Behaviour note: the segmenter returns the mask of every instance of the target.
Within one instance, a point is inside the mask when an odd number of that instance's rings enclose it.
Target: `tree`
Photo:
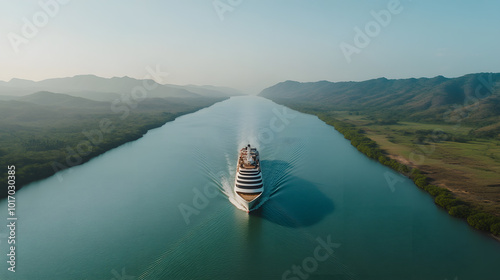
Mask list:
[[[484,213],[479,213],[470,216],[467,218],[467,222],[472,226],[477,229],[485,231],[490,231],[492,225],[497,223],[498,219],[500,219],[490,214]]]
[[[434,185],[427,185],[424,189],[430,194],[434,197],[436,197],[440,195],[443,195],[450,194],[450,191],[444,188],[439,187]]]
[[[435,200],[435,203],[440,206],[448,210],[450,210],[451,207],[459,205],[462,202],[454,198],[449,194],[442,194],[438,196],[437,196]]]
[[[493,234],[498,235],[500,236],[500,222],[498,223],[492,224],[490,228],[490,230]]]
[[[450,207],[449,212],[450,215],[460,218],[466,218],[470,215],[472,211],[469,206],[465,205],[456,205],[458,206],[454,206]]]

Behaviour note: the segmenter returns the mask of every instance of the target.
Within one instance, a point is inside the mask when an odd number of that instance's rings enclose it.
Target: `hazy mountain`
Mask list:
[[[388,119],[420,121],[421,122],[442,122],[453,118],[458,119],[462,122],[472,124],[477,127],[489,127],[498,130],[500,119],[500,86],[496,85],[500,78],[500,73],[481,73],[477,74],[471,74],[456,78],[447,78],[439,76],[433,78],[391,79],[382,78],[359,82],[332,82],[324,81],[304,83],[289,81],[282,82],[263,90],[259,95],[286,104],[297,104],[330,110],[344,110],[369,112],[372,116]]]
[[[17,100],[19,97],[18,96],[4,95],[0,95],[0,101],[13,100]]]
[[[108,102],[113,101],[120,98],[121,94],[117,93],[109,92],[86,91],[80,91],[76,92],[73,92],[69,93],[71,96],[80,97],[96,101],[101,101]]]
[[[35,87],[36,83],[36,82],[28,80],[22,79],[14,78],[7,82],[1,82],[0,85],[5,86],[9,86],[15,88],[24,88]]]
[[[321,103],[338,110],[356,110],[360,109],[372,111],[386,109],[399,110],[403,115],[420,113],[426,111],[437,111],[447,109],[453,105],[469,105],[470,101],[477,100],[480,105],[497,101],[495,97],[500,93],[500,88],[496,86],[496,81],[500,81],[500,74],[472,74],[457,78],[447,78],[440,76],[433,78],[407,79],[391,80],[384,78],[375,79],[361,82],[330,82],[326,81],[303,83],[292,81],[283,82],[263,90],[259,95],[267,98],[291,102],[312,103]],[[482,84],[488,84],[487,79],[491,79],[488,88]],[[494,115],[500,112],[489,112]],[[493,94],[488,90],[493,90]]]
[[[237,96],[244,95],[244,94],[237,90],[232,88],[207,85],[202,86],[194,85],[176,86],[178,85],[170,85],[168,86],[182,88],[206,97],[224,97]]]
[[[41,91],[29,95],[23,96],[17,99],[18,101],[22,101],[31,103],[39,105],[58,106],[71,107],[94,107],[103,106],[110,107],[107,103],[100,102],[78,97],[71,96],[66,94],[54,93],[45,91]]]
[[[177,97],[152,97],[142,100],[122,100],[121,95],[117,93],[109,93],[107,98],[120,97],[120,103],[116,104],[108,101],[97,101],[65,94],[46,91],[40,91],[22,96],[0,96],[0,165],[6,165],[16,163],[16,189],[30,182],[50,176],[54,174],[54,163],[63,164],[63,167],[82,163],[104,152],[127,142],[138,139],[150,129],[161,126],[166,122],[174,120],[177,116],[189,113],[223,100],[225,98],[208,98],[197,95],[193,98]],[[15,79],[11,85],[20,86],[28,86],[34,83]],[[96,130],[105,135],[99,138],[88,138],[91,132]],[[70,164],[67,160],[69,155],[77,153],[79,160]],[[0,174],[1,181],[7,181],[7,173]],[[0,198],[6,197],[7,191],[0,193]],[[56,84],[57,87],[62,89],[63,84]],[[89,91],[89,93],[98,94],[98,92]],[[0,83],[0,87],[6,83]]]
[[[110,101],[114,100],[123,94],[129,94],[137,87],[144,88],[144,84],[154,88],[147,91],[147,97],[153,97],[166,98],[170,97],[181,98],[208,97],[226,97],[240,94],[235,90],[224,88],[205,86],[187,86],[165,85],[159,84],[152,80],[141,80],[128,77],[124,77],[104,78],[93,75],[79,75],[73,77],[48,79],[37,82],[20,79],[13,79],[8,82],[0,82],[0,95],[15,96],[22,96],[41,91],[58,92],[99,101]]]
[[[95,92],[126,94],[130,94],[134,88],[139,87],[144,88],[145,83],[155,88],[147,91],[149,97],[200,97],[196,94],[183,89],[179,89],[159,84],[152,80],[140,80],[128,77],[114,77],[109,79],[95,76],[93,75],[80,75],[75,77],[49,79],[38,82],[37,85],[44,90],[58,92],[62,92],[70,94],[74,92],[81,94],[87,92]]]
[[[84,115],[98,114],[112,114],[109,102],[100,102],[83,98],[71,96],[66,94],[55,93],[43,91],[31,94],[6,101],[0,99],[0,127],[5,128],[12,126],[16,126],[18,130],[22,126],[28,124],[35,124],[51,122],[53,124],[63,122],[73,122],[77,123],[82,119]]]
[[[0,81],[0,95],[11,96],[19,96],[29,94],[38,91],[36,86],[36,82],[32,81],[14,78],[8,82]]]
[[[156,97],[152,97],[139,101],[134,101],[129,104],[121,100],[115,109],[108,101],[96,101],[85,98],[73,96],[68,94],[56,93],[46,91],[42,91],[27,95],[18,97],[12,97],[6,96],[6,100],[0,100],[0,123],[7,124],[9,119],[9,115],[13,116],[18,120],[37,121],[37,113],[44,119],[56,117],[56,119],[65,114],[74,117],[78,120],[78,115],[87,114],[106,114],[118,116],[122,114],[125,107],[132,112],[139,113],[149,113],[153,111],[168,111],[171,113],[177,113],[189,108],[203,105],[218,99],[216,98],[199,97],[193,98],[168,97],[164,98]],[[120,110],[114,111],[118,108]]]

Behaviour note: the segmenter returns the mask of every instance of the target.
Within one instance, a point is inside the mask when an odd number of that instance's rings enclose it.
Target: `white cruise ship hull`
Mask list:
[[[258,205],[260,201],[260,197],[262,196],[262,193],[259,193],[257,197],[251,201],[248,201],[244,199],[235,191],[235,195],[237,203],[243,207],[246,212],[249,212],[253,210]]]
[[[234,192],[236,201],[240,205],[248,212],[252,211],[259,204],[264,188],[263,180],[261,172],[259,154],[256,148],[252,148],[250,145],[240,150],[238,161],[234,187]]]

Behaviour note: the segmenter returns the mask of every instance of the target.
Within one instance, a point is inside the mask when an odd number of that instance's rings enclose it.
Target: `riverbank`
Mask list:
[[[139,139],[150,130],[161,126],[183,115],[192,113],[228,98],[195,98],[171,101],[157,99],[150,102],[143,101],[138,107],[131,111],[124,117],[111,112],[109,106],[82,108],[53,107],[21,104],[23,106],[32,106],[19,115],[19,109],[9,104],[13,112],[4,113],[18,114],[18,118],[0,122],[0,166],[16,166],[16,191],[32,182],[44,179],[64,170],[84,163],[110,150],[129,142]],[[1,182],[7,182],[7,168],[0,176]],[[0,200],[7,197],[7,186],[0,194]]]
[[[332,126],[349,140],[354,147],[367,156],[399,172],[405,176],[413,180],[416,186],[425,191],[434,197],[435,204],[444,209],[448,214],[466,221],[471,226],[477,229],[491,234],[496,239],[500,241],[500,211],[498,198],[489,196],[487,200],[483,199],[484,193],[481,193],[482,188],[466,188],[472,181],[476,185],[478,180],[467,180],[472,172],[470,165],[478,163],[468,161],[468,165],[464,165],[464,158],[456,156],[442,146],[452,146],[456,143],[446,141],[443,132],[427,136],[433,138],[433,143],[420,143],[422,151],[417,152],[413,146],[396,145],[397,141],[402,141],[391,128],[386,128],[382,131],[365,125],[360,125],[353,120],[360,120],[364,116],[357,114],[351,119],[347,118],[335,111],[307,109],[292,104],[292,109],[317,116],[326,123]],[[492,164],[487,171],[481,164],[483,175],[487,173],[490,177],[481,177],[483,184],[498,181],[497,165]],[[462,159],[462,165],[452,165],[448,163],[448,166],[439,168],[439,162],[436,162],[436,158],[443,160],[447,159],[452,160]],[[488,142],[490,146],[498,147],[498,143]],[[452,184],[457,180],[462,184],[458,186]],[[454,177],[453,173],[458,173],[463,175]],[[457,152],[465,152],[461,150]]]
[[[15,195],[23,224],[15,236],[22,244],[15,253],[23,259],[22,268],[16,274],[17,279],[110,279],[116,272],[147,279],[232,279],[236,274],[240,280],[261,279],[279,279],[294,265],[312,268],[311,259],[316,259],[319,269],[309,277],[385,280],[394,279],[443,279],[448,278],[496,280],[500,258],[500,243],[468,227],[462,221],[451,218],[433,205],[432,201],[409,180],[399,183],[394,194],[389,190],[382,174],[393,171],[373,162],[355,149],[339,133],[314,116],[302,114],[261,98],[251,96],[233,98],[180,118],[148,133],[138,140],[115,149],[69,172],[63,172],[64,181],[59,182],[56,176],[31,184]],[[265,178],[269,185],[265,196],[269,198],[258,211],[248,215],[231,204],[233,165],[242,141],[259,144]],[[274,134],[272,141],[258,143],[257,133],[271,130]],[[9,212],[0,210],[0,219],[6,220]],[[325,242],[325,249],[317,249],[319,239]],[[0,209],[7,209],[7,200],[2,200]],[[285,125],[284,120],[289,120],[283,130],[272,131]],[[328,247],[333,254],[326,260]],[[322,261],[315,258],[315,249],[321,257]]]

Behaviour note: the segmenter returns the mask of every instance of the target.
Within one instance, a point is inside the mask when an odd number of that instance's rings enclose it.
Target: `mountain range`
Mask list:
[[[403,120],[430,123],[455,122],[466,123],[476,128],[475,132],[483,132],[490,136],[497,136],[500,130],[500,73],[477,73],[455,78],[446,78],[442,76],[431,78],[391,79],[381,78],[358,82],[334,82],[324,81],[303,83],[294,81],[287,81],[279,83],[263,90],[259,95],[283,104],[298,105],[322,110],[343,111],[361,111],[375,118],[394,121]]]
[[[182,98],[205,97],[214,97],[218,98],[231,96],[242,95],[239,91],[230,88],[211,86],[200,86],[188,85],[184,86],[161,84],[157,83],[153,80],[143,80],[127,77],[122,77],[104,78],[93,75],[79,75],[72,77],[48,79],[36,82],[28,80],[14,78],[7,82],[0,81],[0,100],[13,100],[20,96],[28,95],[36,92],[45,91],[57,93],[62,93],[77,97],[80,97],[97,101],[112,101],[120,97],[121,94],[130,94],[133,89],[138,86],[143,88],[144,82],[154,88],[147,91],[147,97],[165,98],[169,97]]]
[[[187,114],[221,101],[236,93],[226,88],[194,86],[181,87],[156,84],[154,88],[147,92],[147,98],[136,98],[130,91],[136,87],[143,85],[144,81],[130,78],[117,78],[107,79],[94,76],[76,76],[78,77],[46,80],[39,82],[15,79],[8,82],[0,82],[0,89],[4,94],[0,99],[0,165],[16,164],[16,190],[30,182],[53,175],[55,171],[80,164],[115,147],[142,137],[149,129],[156,128],[181,115]],[[75,148],[78,160],[69,162],[67,158],[75,156]],[[1,180],[7,180],[6,173],[0,175]],[[6,197],[7,191],[0,193],[0,198]],[[87,143],[86,150],[79,149],[83,144]],[[89,134],[102,136],[92,138]],[[148,85],[153,85],[153,81],[149,80]]]

